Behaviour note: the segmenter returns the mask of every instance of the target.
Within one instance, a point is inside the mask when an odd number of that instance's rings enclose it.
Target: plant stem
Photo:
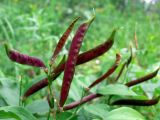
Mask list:
[[[51,86],[52,86],[52,81],[51,74],[52,74],[51,70],[52,68],[51,67],[53,66],[50,66],[49,73],[47,75],[48,79],[48,83],[49,95],[49,100],[52,101],[53,101],[53,102],[51,102],[52,105],[50,106],[53,106],[52,108],[50,107],[49,113],[49,117],[50,117],[50,113],[53,113],[53,118],[57,119],[56,118],[56,111],[54,109],[54,98],[54,94],[53,94]]]
[[[23,77],[19,76],[19,106],[23,105],[22,104],[21,93],[22,95],[22,78]]]
[[[48,117],[47,115],[47,120],[51,119],[50,118],[50,115],[51,111],[49,108]]]
[[[72,109],[78,106],[90,101],[94,99],[102,96],[101,94],[99,94],[93,93],[89,95],[84,97],[80,100],[74,102],[64,106],[63,109],[64,111]]]
[[[80,106],[78,106],[71,116],[66,120],[70,120],[74,117],[78,110]],[[86,95],[86,91],[84,87],[83,86],[82,94],[80,102],[82,102],[83,97]]]

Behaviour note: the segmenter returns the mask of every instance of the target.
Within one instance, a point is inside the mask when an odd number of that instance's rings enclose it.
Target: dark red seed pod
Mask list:
[[[77,59],[80,49],[83,39],[90,25],[94,18],[93,17],[90,21],[86,22],[81,25],[80,26],[77,31],[72,41],[69,52],[67,61],[66,62],[64,72],[63,82],[62,85],[60,99],[60,106],[61,108],[64,104],[68,96],[68,95],[70,88],[71,83],[74,75],[75,67]]]
[[[151,79],[156,76],[159,70],[159,67],[157,70],[142,77],[135,80],[133,80],[125,84],[126,86],[130,87],[141,83]]]
[[[115,80],[115,81],[119,81],[118,80],[122,74],[124,69],[126,65],[126,62],[124,63],[123,64]]]
[[[123,64],[115,80],[115,81],[119,81],[118,80],[122,74],[125,68],[125,66],[128,67],[131,62],[133,58],[132,47],[130,47],[131,54],[127,61],[123,63]]]
[[[43,79],[38,82],[34,84],[28,89],[27,88],[27,92],[26,90],[23,96],[23,98],[26,98],[30,96],[38,91],[43,88],[47,86],[48,84],[48,80],[49,79],[45,78]],[[52,77],[52,79],[56,79],[60,74],[54,74]]]
[[[64,45],[72,30],[75,24],[78,20],[80,17],[79,17],[75,19],[69,26],[65,32],[61,37],[58,43],[52,56],[51,61],[53,62],[62,49]]]
[[[151,106],[157,104],[159,101],[159,99],[155,98],[157,99],[145,100],[140,100],[130,99],[126,99],[118,100],[112,103],[112,105],[127,105],[140,106]]]
[[[107,41],[101,44],[96,47],[85,52],[80,54],[77,59],[76,65],[79,65],[89,61],[97,57],[98,57],[108,51],[112,46],[114,42],[114,38],[116,31],[117,30],[113,30],[112,34],[111,35],[107,40]],[[57,66],[53,72],[55,74],[59,73],[59,74],[64,70],[66,62],[62,64],[58,66]],[[42,87],[40,87],[39,90],[41,89],[44,87],[46,87],[48,84],[46,86],[42,85],[40,86],[44,86]],[[89,55],[92,59],[91,59],[87,56]],[[100,54],[99,55],[99,50],[101,50]],[[53,80],[55,80],[54,76],[52,79]],[[91,51],[94,50],[94,52]],[[36,91],[35,92],[39,91],[38,90]],[[91,54],[94,53],[96,54]],[[83,60],[78,60],[81,59]],[[39,83],[34,83],[37,84]]]
[[[65,63],[66,58],[65,54],[62,59],[60,61],[56,67],[57,68],[51,67],[51,73],[52,74],[55,75],[53,74],[59,74],[61,72],[55,72],[55,69],[59,68],[61,65]],[[51,75],[51,77],[52,79],[52,75]],[[53,77],[54,77],[55,76],[53,76]]]
[[[47,86],[48,84],[48,80],[49,79],[45,78],[43,79],[38,82],[34,84],[24,93],[23,97],[26,98],[30,96],[38,91],[43,88]],[[53,74],[51,75],[51,79],[54,80],[61,74],[59,73],[55,74]],[[65,58],[65,55],[60,62],[58,66],[60,66],[63,62]],[[43,69],[47,72],[49,71],[47,70]]]
[[[116,60],[114,64],[112,66],[106,73],[96,80],[88,87],[89,89],[93,87],[101,82],[112,74],[116,69],[117,68],[120,61],[120,57],[121,59],[120,54],[116,54]]]
[[[74,102],[64,106],[63,109],[64,111],[72,109],[78,106],[90,101],[94,99],[102,96],[101,94],[99,94],[93,93],[89,95],[84,97],[80,100]]]
[[[6,44],[5,47],[7,54],[10,59],[11,60],[18,63],[22,64],[27,65],[38,67],[40,67],[44,68],[46,66],[44,64],[40,59],[26,55],[18,52],[14,50],[9,49],[9,48]]]
[[[114,40],[115,34],[117,30],[116,29],[114,30],[113,31],[111,35],[108,39],[108,40],[94,48],[83,53],[78,56],[77,65],[82,64],[96,58],[97,57],[101,56],[103,54],[109,50],[112,46],[114,42]]]
[[[47,78],[46,78],[42,79],[42,80],[38,82],[33,85],[31,86],[33,87],[31,87],[24,93],[23,98],[24,99],[36,92],[40,89],[41,89],[48,85],[48,81]]]
[[[95,59],[95,58],[100,56],[109,50],[112,46],[114,42],[115,32],[116,34],[116,29],[114,30],[113,31],[110,37],[103,43],[99,45],[94,48],[87,51],[83,53],[79,54],[77,60],[76,65],[79,65],[87,62],[93,59]],[[65,66],[65,63],[63,64],[62,65],[57,67],[54,71],[54,73],[58,73],[63,71]]]

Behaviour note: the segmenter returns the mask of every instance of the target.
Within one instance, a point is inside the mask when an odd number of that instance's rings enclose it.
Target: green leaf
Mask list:
[[[0,94],[4,99],[7,103],[9,105],[18,105],[19,98],[18,91],[17,90],[6,87],[2,87],[0,90]]]
[[[1,85],[0,88],[0,98],[4,98],[3,99],[7,104],[8,105],[18,105],[19,103],[19,90],[16,82],[13,82],[13,80],[6,78],[0,78]]]
[[[6,107],[0,107],[0,119],[13,118],[15,118],[17,120],[37,120],[30,112],[25,109],[21,107],[13,106],[8,106]]]
[[[11,112],[0,111],[0,120],[4,119],[7,120],[5,119],[12,120],[21,120],[17,115]]]
[[[117,109],[110,111],[112,112],[107,113],[103,119],[106,120],[145,120],[145,119],[140,113],[133,109],[128,107],[122,107]]]
[[[70,112],[62,112],[58,114],[56,114],[56,120],[77,120],[77,116],[76,115],[72,116],[74,115]]]
[[[32,103],[27,105],[26,108],[26,109],[32,113],[32,114],[37,113],[42,113],[40,114],[47,113],[49,110],[49,106],[47,101],[45,100],[37,100],[33,102]]]
[[[136,94],[126,86],[121,84],[111,84],[106,86],[100,87],[97,91],[97,93],[104,95],[125,95],[132,96],[136,96]]]
[[[108,112],[109,107],[105,104],[92,104],[90,105],[86,105],[84,108],[86,111],[90,113],[99,117],[104,118],[105,116]]]

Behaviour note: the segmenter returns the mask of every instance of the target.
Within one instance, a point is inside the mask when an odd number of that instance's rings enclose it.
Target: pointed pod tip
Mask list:
[[[116,57],[119,58],[121,57],[121,54],[120,53],[116,53]]]
[[[78,21],[81,17],[82,16],[79,16],[75,18],[72,23],[74,23]]]
[[[94,20],[95,18],[95,16],[94,14],[90,20],[89,20],[91,24]]]
[[[86,23],[88,24],[89,22],[89,25],[94,21],[95,17],[95,15],[93,15],[90,19],[85,22]]]
[[[10,48],[8,44],[6,43],[4,43],[4,45],[7,55],[9,54]]]
[[[119,28],[115,28],[112,32],[109,38],[109,40],[114,41],[114,39],[115,35]]]
[[[158,74],[160,67],[159,67],[153,72],[154,76],[156,76]]]
[[[159,101],[160,99],[160,95],[152,98],[156,100]]]
[[[78,20],[82,17],[80,16],[79,16],[74,19],[77,20]]]
[[[116,64],[119,64],[121,59],[121,54],[120,53],[116,53]]]
[[[156,99],[159,101],[160,100],[160,96],[159,95]]]
[[[157,75],[160,68],[159,66],[156,71],[156,73]]]
[[[116,58],[121,58],[121,54],[120,53],[116,53]]]

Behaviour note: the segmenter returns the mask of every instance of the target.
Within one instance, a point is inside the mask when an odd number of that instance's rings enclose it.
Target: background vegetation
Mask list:
[[[114,28],[120,27],[119,28],[113,48],[108,53],[103,56],[98,58],[93,61],[81,66],[76,69],[76,75],[72,87],[72,92],[70,94],[70,100],[77,100],[81,98],[81,90],[82,86],[86,86],[102,74],[110,67],[117,52],[119,52],[122,56],[122,63],[129,57],[130,53],[128,49],[131,44],[133,46],[134,58],[131,65],[121,77],[120,81],[127,81],[144,75],[158,68],[160,64],[160,40],[159,36],[160,32],[160,2],[158,1],[154,4],[148,4],[139,0],[93,0],[95,1],[87,0],[52,0],[10,0],[1,0],[0,3],[0,73],[0,106],[13,105],[18,104],[19,99],[19,81],[21,75],[22,81],[22,93],[29,84],[44,77],[46,75],[41,70],[34,68],[17,64],[10,61],[7,56],[3,46],[5,42],[9,43],[12,47],[21,52],[32,56],[36,56],[42,59],[47,63],[48,63],[56,44],[61,36],[72,20],[78,16],[82,17],[79,23],[89,18],[95,13],[96,18],[86,35],[84,42],[81,49],[81,53],[101,43],[106,40]],[[159,73],[157,77],[148,82],[132,88],[140,94],[146,94],[150,99],[154,95],[160,94],[160,81],[159,83],[160,75]],[[133,107],[140,112],[149,120],[160,120],[159,110],[160,112],[160,106],[158,103],[157,105],[149,108],[139,107]],[[30,107],[37,100],[44,97],[46,94],[46,88],[29,98],[26,104]],[[65,48],[61,54],[66,54],[75,31],[73,31]],[[59,77],[57,82],[55,82],[56,89],[60,88],[62,77]],[[138,49],[135,48],[134,35],[135,31],[138,39]],[[119,69],[108,79],[111,81],[116,77],[116,73],[118,73]],[[48,108],[42,108],[42,113]],[[36,112],[33,109],[32,113]]]

